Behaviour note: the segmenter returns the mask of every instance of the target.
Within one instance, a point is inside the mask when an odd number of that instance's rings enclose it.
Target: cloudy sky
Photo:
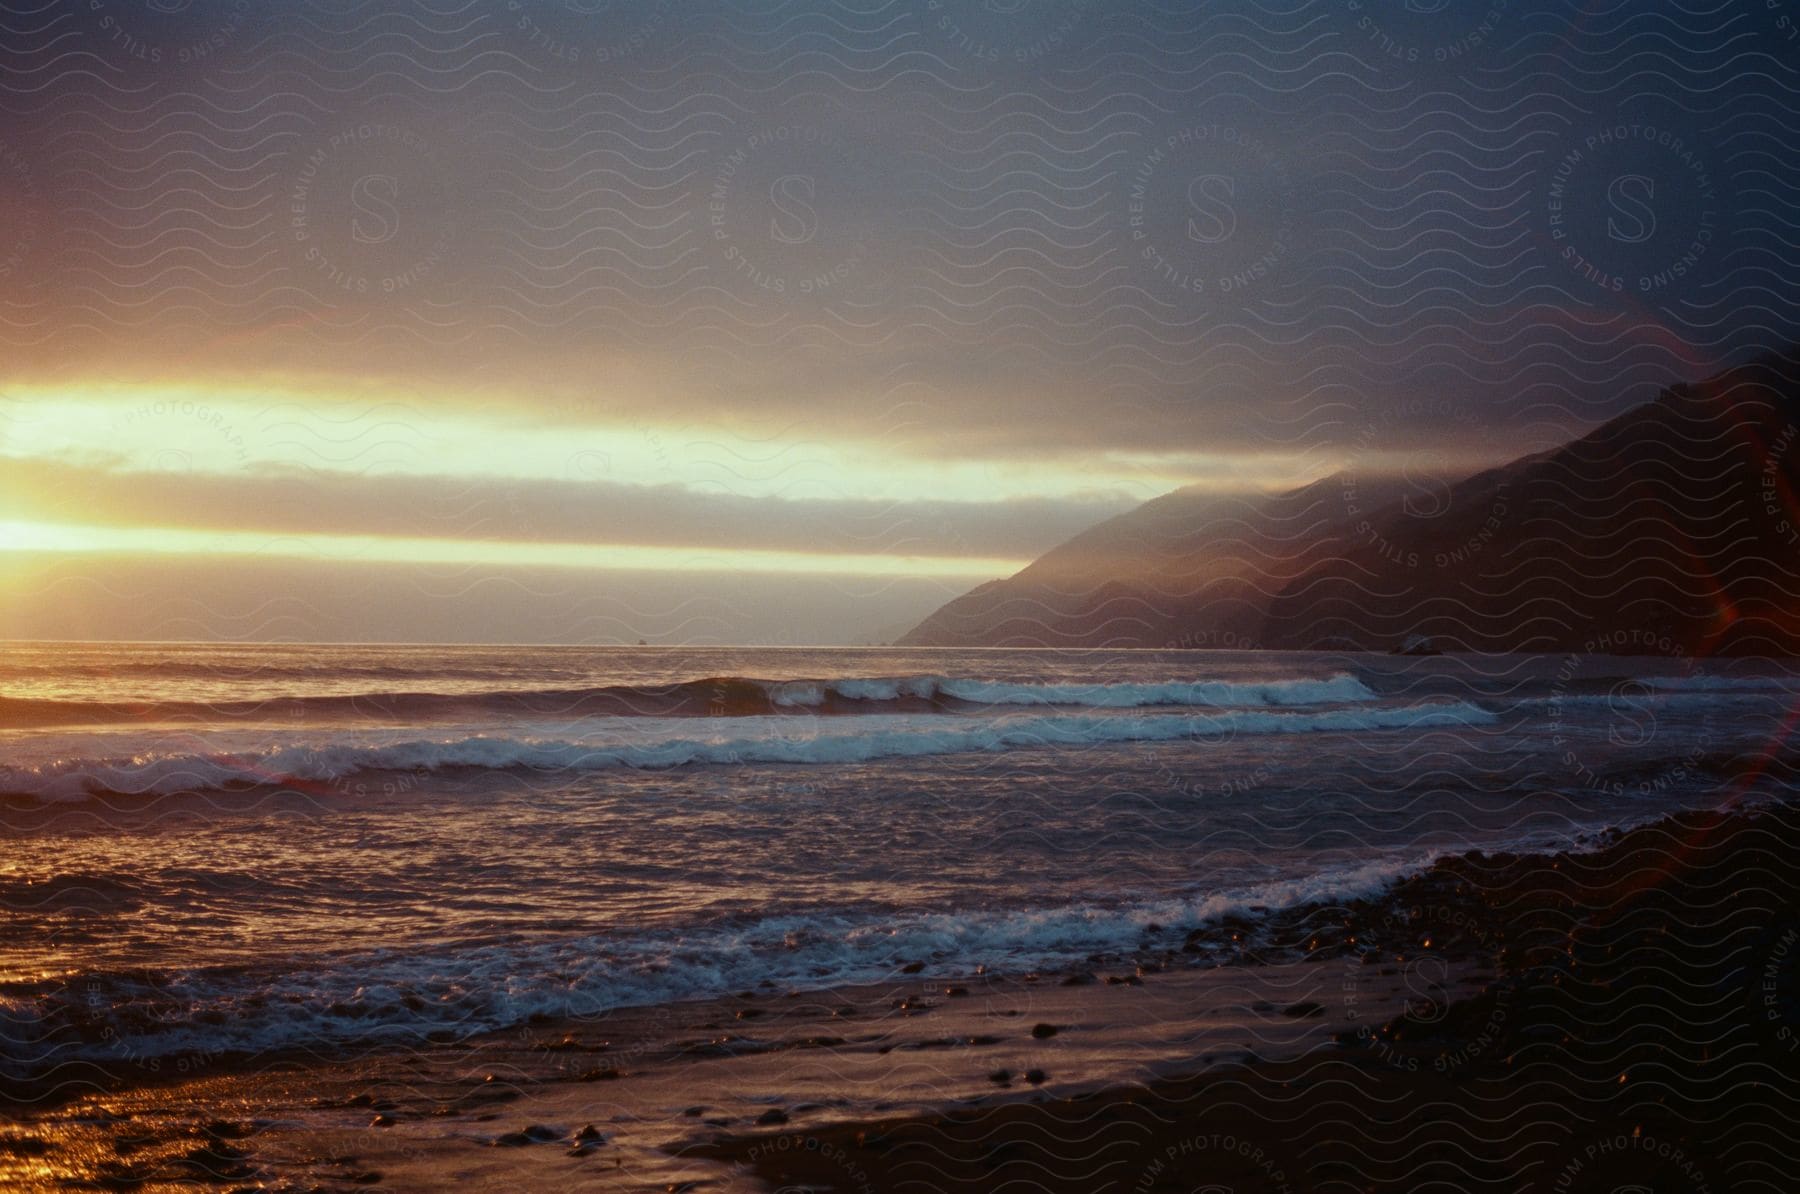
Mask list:
[[[955,593],[1011,571],[1083,527],[1182,485],[1251,493],[1297,485],[1338,468],[1469,470],[1561,441],[1676,381],[1794,338],[1800,285],[1800,7],[1768,0],[1692,3],[1346,0],[1187,4],[1043,0],[408,0],[43,0],[0,19],[0,632],[14,637],[259,638],[807,643],[885,640]]]

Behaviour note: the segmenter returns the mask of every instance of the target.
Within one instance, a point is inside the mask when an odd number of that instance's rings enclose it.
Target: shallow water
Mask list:
[[[1593,656],[1403,658],[1325,653],[187,646],[13,645],[1,657],[0,1047],[15,1072],[74,1056],[158,1056],[478,1031],[541,1014],[579,1014],[758,987],[815,987],[881,978],[914,961],[942,974],[1039,968],[1168,939],[1217,917],[1371,892],[1443,852],[1553,844],[1734,796],[1719,759],[1772,750],[1800,702],[1800,675],[1780,664]]]

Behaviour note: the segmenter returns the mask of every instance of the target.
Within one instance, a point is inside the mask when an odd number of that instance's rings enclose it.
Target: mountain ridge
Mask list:
[[[1081,532],[1010,577],[988,582],[944,605],[898,641],[903,646],[1189,647],[1390,650],[1422,637],[1449,651],[1581,651],[1623,636],[1629,653],[1800,655],[1800,432],[1800,349],[1788,349],[1665,391],[1560,446],[1528,454],[1445,485],[1441,500],[1420,500],[1395,481],[1372,483],[1340,473],[1278,495],[1221,497],[1180,489]]]

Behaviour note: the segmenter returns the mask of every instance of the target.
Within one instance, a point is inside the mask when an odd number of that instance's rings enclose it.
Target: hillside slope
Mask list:
[[[1290,581],[1340,547],[1349,517],[1343,484],[1335,477],[1286,493],[1262,497],[1222,496],[1187,489],[1168,494],[1091,528],[1054,549],[1012,577],[987,583],[945,605],[900,640],[900,645],[959,646],[1247,647],[1256,645],[1268,601]]]
[[[1428,635],[1447,648],[1494,651],[1597,651],[1637,654],[1800,654],[1800,512],[1794,500],[1800,477],[1800,354],[1790,352],[1673,389],[1562,447],[1470,478],[1452,487],[1449,504],[1433,518],[1384,509],[1362,543],[1314,564],[1271,601],[1261,632],[1266,645],[1282,647],[1351,646],[1381,650],[1413,634]]]
[[[1421,634],[1443,649],[1688,654],[1800,654],[1800,351],[1795,349],[1671,390],[1560,448],[1520,459],[1445,487],[1441,501],[1401,501],[1397,483],[1379,489],[1338,476],[1273,497],[1228,497],[1179,490],[1083,532],[1010,578],[988,583],[943,606],[899,641],[906,646],[1230,647],[1391,649]]]

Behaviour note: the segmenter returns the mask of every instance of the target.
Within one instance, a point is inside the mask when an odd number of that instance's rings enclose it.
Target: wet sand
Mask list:
[[[176,1183],[318,1188],[629,1189],[761,1190],[754,1163],[720,1151],[720,1138],[771,1128],[815,1132],[870,1116],[927,1116],[949,1107],[1042,1106],[1106,1087],[1229,1065],[1248,1056],[1290,1057],[1327,1043],[1374,1007],[1390,1015],[1411,997],[1401,971],[1357,973],[1353,999],[1345,999],[1347,960],[1269,966],[1138,968],[1011,978],[986,974],[950,981],[903,976],[891,983],[823,992],[747,992],[726,1000],[620,1011],[597,1019],[539,1024],[461,1042],[324,1063],[292,1056],[246,1068],[222,1062],[207,1076],[82,1097],[16,1125],[0,1148],[0,1185],[147,1188]],[[1480,989],[1460,967],[1443,975],[1446,992]]]
[[[788,1133],[785,1145],[734,1133],[705,1152],[751,1167],[772,1187],[857,1190],[1250,1191],[1478,1190],[1552,1192],[1791,1190],[1800,1179],[1792,1137],[1800,1103],[1800,817],[1792,808],[1755,815],[1682,815],[1630,833],[1594,854],[1453,859],[1395,891],[1388,912],[1498,946],[1499,973],[1478,995],[1420,1011],[1301,1057],[1265,1060],[1036,1104],[959,1109]]]
[[[524,1190],[1235,1190],[1475,1189],[1610,1192],[1622,1184],[1701,1190],[1792,1188],[1786,1141],[1800,1108],[1800,815],[1786,809],[1673,817],[1581,854],[1451,858],[1378,900],[1297,910],[1265,923],[1211,925],[1182,951],[1097,959],[1091,972],[947,979],[901,974],[883,984],[824,992],[752,991],[725,1000],[635,1009],[357,1057],[212,1059],[198,1076],[168,1075],[47,1105],[16,1105],[0,1130],[0,1188]]]

